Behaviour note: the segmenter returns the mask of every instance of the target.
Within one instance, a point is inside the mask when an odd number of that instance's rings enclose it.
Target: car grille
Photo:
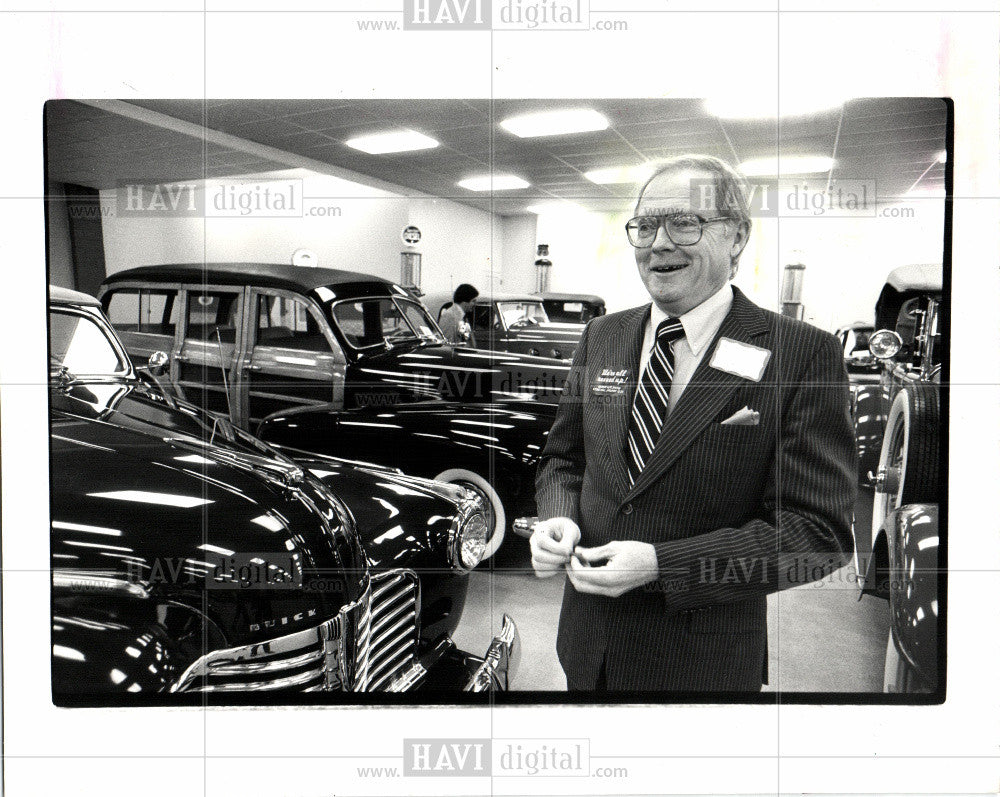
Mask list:
[[[419,614],[419,579],[410,570],[393,570],[371,578],[369,586],[358,601],[343,607],[337,616],[317,626],[263,642],[211,652],[194,662],[172,688],[172,692],[227,692],[289,690],[309,692],[320,691],[365,691],[386,689],[415,663]]]
[[[367,664],[363,685],[355,691],[382,690],[389,686],[393,680],[415,662],[419,622],[419,582],[414,572],[396,570],[372,578],[371,611]]]

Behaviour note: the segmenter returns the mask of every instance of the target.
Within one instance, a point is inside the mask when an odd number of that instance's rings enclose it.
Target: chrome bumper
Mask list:
[[[507,691],[515,675],[520,662],[521,646],[516,624],[509,615],[504,614],[500,633],[495,636],[489,646],[482,662],[463,690],[468,692]]]
[[[472,693],[509,690],[516,675],[520,659],[521,649],[517,627],[512,618],[505,614],[502,621],[500,632],[494,636],[483,657],[464,652],[457,648],[450,636],[445,636],[427,650],[408,669],[397,676],[392,683],[385,687],[385,691],[399,693],[425,689],[443,693],[463,691]]]

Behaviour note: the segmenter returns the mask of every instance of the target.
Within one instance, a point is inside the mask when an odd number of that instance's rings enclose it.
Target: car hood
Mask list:
[[[111,573],[147,583],[165,592],[223,587],[232,581],[231,565],[237,567],[255,557],[300,581],[303,571],[332,570],[356,574],[358,583],[344,586],[348,595],[358,592],[364,561],[350,514],[337,499],[288,460],[275,454],[269,457],[241,442],[204,444],[206,417],[171,405],[171,401],[137,383],[76,383],[67,390],[52,390],[51,435],[52,568]]]
[[[296,455],[296,461],[338,494],[350,508],[358,524],[370,565],[375,568],[408,567],[445,568],[449,566],[445,554],[453,522],[458,518],[460,501],[469,500],[466,492],[457,486],[402,474],[392,469],[329,457],[309,455],[303,457]]]

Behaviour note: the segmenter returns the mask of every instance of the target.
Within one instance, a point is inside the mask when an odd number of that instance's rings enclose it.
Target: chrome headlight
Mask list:
[[[899,334],[892,330],[879,330],[871,335],[869,342],[869,350],[874,357],[880,360],[891,358],[897,354],[902,347],[903,343]]]
[[[457,515],[451,526],[449,550],[449,564],[464,571],[472,570],[479,564],[486,549],[488,530],[481,500],[473,495],[462,500]]]

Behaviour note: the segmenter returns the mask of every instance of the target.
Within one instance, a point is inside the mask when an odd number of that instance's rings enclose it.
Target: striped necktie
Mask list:
[[[630,486],[634,485],[657,442],[667,414],[670,386],[674,371],[673,342],[684,337],[683,327],[679,319],[669,318],[658,325],[653,350],[637,389],[628,431],[628,472]]]

